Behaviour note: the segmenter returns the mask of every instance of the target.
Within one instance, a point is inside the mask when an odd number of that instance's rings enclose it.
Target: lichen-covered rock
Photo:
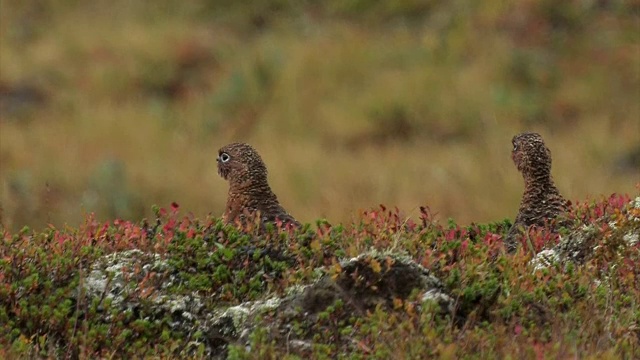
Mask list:
[[[310,286],[306,287],[302,293],[291,298],[285,308],[298,308],[309,314],[323,310],[338,299],[346,300],[362,310],[370,310],[379,305],[383,306],[392,307],[395,298],[406,299],[416,290],[430,294],[424,300],[436,299],[440,301],[445,299],[443,309],[449,309],[453,300],[444,293],[442,283],[430,274],[428,270],[409,259],[401,256],[389,254],[363,254],[355,258],[341,262],[339,270],[336,274],[326,276]]]
[[[171,266],[157,254],[145,253],[139,250],[129,250],[104,256],[93,265],[84,283],[84,289],[87,296],[98,299],[110,299],[110,306],[120,312],[128,312],[156,323],[162,323],[173,332],[187,336],[201,334],[178,353],[183,356],[193,355],[200,347],[200,353],[210,357],[225,357],[226,347],[230,342],[249,344],[249,336],[257,326],[268,326],[277,334],[290,332],[290,319],[302,319],[313,322],[317,320],[318,314],[339,300],[347,304],[354,314],[364,315],[378,306],[393,308],[394,301],[408,298],[415,292],[422,292],[421,302],[435,302],[441,309],[441,313],[452,313],[454,300],[446,294],[440,281],[430,274],[428,270],[404,256],[377,253],[363,254],[353,259],[342,261],[334,270],[310,285],[292,287],[281,297],[274,296],[233,306],[220,305],[212,309],[198,293],[176,294],[167,290],[180,281]],[[308,349],[307,339],[289,337],[291,348]],[[261,317],[271,311],[279,321],[263,323]],[[104,321],[111,321],[111,316],[105,311]]]
[[[84,289],[87,296],[98,299],[110,299],[110,308],[116,308],[118,312],[128,312],[143,315],[146,320],[158,323],[163,323],[174,333],[188,335],[202,334],[189,343],[188,347],[180,351],[178,355],[184,356],[191,355],[201,347],[200,354],[215,358],[225,358],[227,344],[231,341],[235,341],[242,335],[246,335],[250,326],[246,321],[255,314],[277,307],[280,301],[276,298],[260,301],[248,302],[235,306],[225,306],[221,304],[213,308],[198,293],[178,294],[168,290],[181,281],[176,276],[173,268],[157,254],[146,253],[135,249],[106,255],[93,265],[89,274],[84,282]],[[105,312],[104,322],[112,320],[109,313]]]
[[[596,244],[600,238],[601,230],[596,225],[592,224],[587,226],[586,225],[575,231],[561,238],[561,239],[554,249],[559,258],[573,261],[578,263],[582,263],[591,255]]]
[[[535,271],[541,270],[559,262],[560,258],[557,251],[554,249],[546,249],[541,251],[531,260],[531,264]]]
[[[530,261],[535,271],[555,264],[563,264],[570,262],[577,264],[581,264],[591,259],[598,250],[608,249],[615,252],[623,248],[636,246],[640,237],[640,196],[632,200],[620,215],[613,219],[607,218],[602,218],[590,224],[581,227],[560,238],[559,243],[552,248],[541,251]]]
[[[132,321],[141,318],[157,325],[162,329],[168,329],[175,333],[194,338],[185,348],[180,350],[177,355],[185,356],[194,354],[201,347],[200,353],[210,357],[223,356],[227,341],[220,340],[234,335],[236,330],[232,312],[222,311],[208,311],[202,298],[197,293],[185,294],[177,294],[167,291],[175,280],[175,276],[167,275],[172,273],[171,268],[158,254],[147,253],[135,249],[106,255],[93,265],[89,274],[84,282],[84,289],[87,296],[97,299],[110,299],[109,308],[115,309],[115,313],[126,312],[131,314]],[[104,322],[111,322],[113,312],[104,311]],[[198,333],[205,335],[194,337]],[[98,310],[105,310],[103,306]]]
[[[294,353],[305,354],[313,347],[313,335],[326,330],[324,320],[332,311],[338,311],[345,316],[365,316],[378,308],[391,310],[395,308],[395,304],[410,300],[412,295],[424,294],[414,299],[417,304],[435,303],[441,314],[449,314],[453,312],[454,301],[444,290],[443,284],[426,269],[409,258],[397,254],[372,252],[347,260],[342,261],[327,274],[312,284],[299,289],[294,293],[284,298],[268,319],[270,336],[277,342],[281,343]],[[345,341],[344,347],[352,346],[349,339],[336,339],[335,341]]]
[[[155,276],[167,270],[167,264],[162,260],[158,254],[149,254],[136,249],[113,253],[105,256],[92,265],[88,275],[83,283],[87,295],[94,297],[105,297],[112,300],[113,305],[118,305],[124,302],[128,294],[133,293],[143,279]]]

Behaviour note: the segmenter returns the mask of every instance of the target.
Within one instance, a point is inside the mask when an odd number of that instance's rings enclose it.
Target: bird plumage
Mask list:
[[[546,146],[541,136],[536,133],[523,133],[513,137],[512,141],[513,145],[512,159],[518,170],[523,176],[525,187],[519,210],[513,225],[509,231],[505,241],[508,252],[514,252],[518,243],[517,238],[521,233],[521,228],[526,230],[532,226],[542,227],[548,225],[560,215],[568,210],[568,203],[559,192],[551,176],[551,152]]]
[[[275,223],[281,222],[283,226],[299,227],[300,223],[288,213],[280,204],[276,196],[271,189],[267,180],[267,169],[262,159],[255,149],[248,144],[240,143],[233,143],[223,147],[218,151],[217,166],[219,175],[229,182],[229,189],[227,202],[223,218],[225,222],[235,224],[243,227],[253,222],[256,216],[260,216],[260,225],[269,222]]]

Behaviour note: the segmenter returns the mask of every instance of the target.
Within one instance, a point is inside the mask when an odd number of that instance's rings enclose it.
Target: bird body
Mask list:
[[[280,204],[276,196],[269,186],[267,179],[267,169],[262,159],[255,149],[248,144],[240,143],[232,143],[221,148],[218,152],[217,164],[219,173],[224,179],[229,181],[229,191],[223,219],[226,223],[232,223],[244,228],[258,218],[261,225],[268,222],[275,223],[281,222],[285,226],[299,227],[300,223],[288,213]]]
[[[568,203],[562,196],[555,185],[551,175],[551,154],[540,135],[536,133],[523,133],[515,136],[512,141],[513,145],[512,158],[518,170],[523,176],[525,187],[518,213],[506,239],[506,246],[510,252],[515,251],[517,244],[517,237],[523,229],[527,229],[533,226],[544,227],[569,209]]]

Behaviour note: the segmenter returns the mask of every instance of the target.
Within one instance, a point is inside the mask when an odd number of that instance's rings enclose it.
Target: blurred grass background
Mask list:
[[[407,215],[416,215],[419,205],[427,205],[441,218],[453,217],[462,223],[496,220],[515,216],[524,185],[510,158],[511,136],[522,131],[542,132],[554,157],[553,174],[563,195],[574,200],[613,192],[636,193],[635,184],[640,181],[640,1],[532,0],[517,1],[425,0],[370,1],[358,0],[299,1],[269,0],[240,1],[172,0],[142,1],[0,0],[0,203],[5,227],[81,224],[85,212],[96,212],[99,219],[122,218],[136,220],[149,215],[153,204],[166,206],[174,201],[198,216],[222,213],[228,186],[215,172],[217,149],[228,142],[243,141],[255,145],[267,163],[271,185],[285,207],[303,222],[326,216],[332,222],[349,222],[360,209],[383,204],[400,207]]]

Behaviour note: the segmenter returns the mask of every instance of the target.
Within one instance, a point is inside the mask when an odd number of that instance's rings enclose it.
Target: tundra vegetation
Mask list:
[[[510,161],[511,137],[525,131],[540,132],[552,152],[554,180],[562,195],[573,201],[610,193],[632,193],[640,175],[639,121],[640,57],[638,47],[638,4],[633,1],[454,1],[291,1],[274,0],[236,1],[124,0],[81,2],[69,0],[16,1],[0,0],[0,199],[2,223],[16,232],[26,225],[35,228],[81,224],[85,213],[95,213],[98,220],[151,218],[151,205],[176,203],[199,218],[222,215],[226,199],[226,183],[216,175],[216,150],[236,140],[254,145],[268,165],[270,183],[282,205],[302,223],[325,217],[333,222],[351,223],[356,211],[382,203],[418,216],[420,206],[428,205],[441,219],[453,218],[462,224],[491,222],[515,216],[522,193],[522,178]]]
[[[502,240],[510,225],[509,221],[479,225],[461,226],[452,221],[440,224],[425,207],[417,219],[406,218],[399,210],[381,207],[361,212],[355,223],[333,225],[321,220],[290,233],[278,231],[277,223],[259,234],[241,233],[217,219],[181,214],[176,203],[168,210],[155,208],[156,219],[136,223],[118,220],[101,223],[90,215],[79,228],[3,231],[0,252],[0,354],[4,358],[129,358],[136,357],[245,359],[476,358],[637,358],[640,353],[640,267],[640,197],[613,196],[577,204],[567,216],[569,226],[556,235],[542,229],[529,232],[514,255],[506,254]]]

